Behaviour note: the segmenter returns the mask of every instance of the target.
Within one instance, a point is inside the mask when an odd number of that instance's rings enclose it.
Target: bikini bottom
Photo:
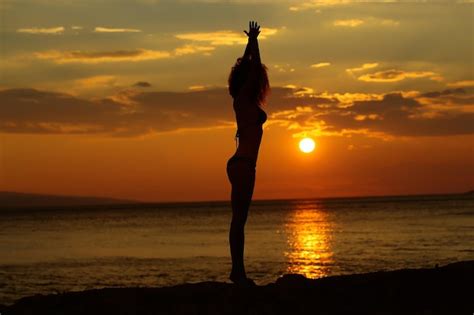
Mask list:
[[[227,174],[230,182],[234,184],[235,183],[246,183],[250,184],[255,180],[256,164],[256,160],[250,157],[240,156],[236,156],[234,155],[228,160],[227,165]]]
[[[255,169],[256,165],[256,161],[254,158],[243,156],[238,156],[234,155],[228,160],[227,164],[227,168],[228,167],[233,164],[238,162],[242,162],[249,166],[251,168]]]

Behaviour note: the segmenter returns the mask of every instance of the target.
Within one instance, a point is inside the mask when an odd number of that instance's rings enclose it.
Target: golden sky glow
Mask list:
[[[7,0],[0,3],[2,49],[0,85],[0,190],[79,195],[94,195],[155,201],[228,199],[230,191],[225,172],[225,162],[235,151],[235,122],[226,82],[230,68],[244,50],[246,39],[243,30],[251,18],[262,24],[260,47],[263,61],[268,68],[272,92],[264,108],[268,115],[258,161],[254,199],[396,194],[463,192],[474,188],[474,102],[472,1],[425,1],[421,3],[374,1],[210,1],[188,0],[85,1]],[[299,143],[304,136],[316,140],[317,149],[309,155],[300,152]]]

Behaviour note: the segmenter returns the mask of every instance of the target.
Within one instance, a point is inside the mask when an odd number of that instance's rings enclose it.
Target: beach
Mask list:
[[[472,314],[474,307],[471,288],[474,278],[474,261],[465,261],[427,269],[406,269],[393,271],[329,277],[313,280],[300,275],[290,274],[278,278],[275,283],[249,288],[241,288],[229,283],[217,282],[204,282],[157,288],[150,287],[108,288],[26,297],[21,299],[9,307],[2,306],[0,310],[1,314],[49,314],[180,314],[355,314]]]

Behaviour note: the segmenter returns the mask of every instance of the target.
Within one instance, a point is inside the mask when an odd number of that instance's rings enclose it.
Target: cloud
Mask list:
[[[296,70],[289,64],[274,64],[273,66],[275,70],[282,73],[293,72]]]
[[[113,115],[120,107],[112,102],[105,100],[94,102],[77,98],[68,94],[40,91],[32,89],[12,89],[0,91],[0,97],[1,101],[0,110],[0,128],[3,132],[26,133],[70,133],[74,134],[79,133],[90,133],[105,132],[107,128],[106,125],[113,122]]]
[[[359,19],[347,19],[335,20],[333,23],[334,26],[343,27],[349,27],[354,28],[363,25],[379,26],[390,27],[394,27],[399,26],[400,22],[395,20],[389,19],[383,19],[372,17],[367,17],[369,18]]]
[[[14,89],[0,90],[0,132],[14,133],[67,134],[100,134],[113,136],[128,137],[190,129],[235,128],[234,114],[227,89],[196,86],[188,92],[163,92],[126,89],[112,97],[99,99],[86,99],[62,93],[25,89]],[[315,93],[309,88],[285,87],[274,87],[265,109],[269,117],[266,126],[278,126],[289,130],[295,137],[303,133],[321,136],[339,136],[348,137],[354,135],[387,138],[399,136],[443,136],[467,134],[474,134],[474,113],[472,109],[474,105],[474,95],[462,89],[458,89],[420,93],[396,93],[378,94],[348,93]]]
[[[234,116],[231,99],[226,88],[214,88],[203,86],[195,87],[187,92],[146,92],[142,90],[124,90],[112,97],[100,99],[86,99],[63,93],[43,91],[32,89],[16,89],[0,90],[0,132],[21,133],[60,134],[64,133],[75,134],[101,134],[126,137],[143,135],[153,133],[172,132],[184,129],[207,128],[234,128]],[[295,100],[303,101],[308,106],[324,103],[331,103],[333,101],[316,97],[294,97],[291,89],[274,87],[272,91],[272,111],[290,109],[295,106]]]
[[[188,33],[175,35],[177,39],[192,41],[192,42],[176,48],[171,51],[164,51],[144,49],[119,50],[113,51],[85,51],[81,50],[67,51],[52,50],[32,53],[36,59],[50,60],[58,64],[71,63],[79,63],[92,64],[108,62],[133,62],[163,59],[193,54],[201,54],[208,55],[215,50],[216,46],[226,45],[243,44],[247,42],[246,36],[237,32],[229,31],[216,31],[218,32],[200,33]],[[100,27],[96,27],[94,32],[133,32],[141,30],[129,29],[113,29]],[[277,33],[277,29],[263,28],[261,33],[260,38],[264,39]],[[201,42],[206,44],[195,44]]]
[[[34,53],[35,57],[39,59],[51,60],[58,64],[69,63],[80,63],[93,64],[107,62],[117,62],[130,61],[135,62],[139,61],[163,59],[171,57],[170,53],[166,51],[162,51],[139,49],[133,50],[102,51],[62,51],[54,50]]]
[[[216,31],[218,32],[198,33],[189,33],[179,34],[175,35],[175,37],[182,40],[186,40],[200,42],[205,42],[211,45],[217,46],[222,45],[226,45],[245,44],[247,41],[246,37],[243,36],[239,33],[232,31]]]
[[[440,112],[474,112],[474,96],[471,90],[463,88],[456,88],[454,89],[448,89],[441,91],[435,91],[422,93],[417,96],[417,100],[424,105],[425,111],[419,115],[427,117],[438,116]]]
[[[204,46],[189,44],[179,47],[174,50],[174,54],[177,56],[189,55],[190,54],[202,53],[206,55],[210,54],[211,51],[215,50],[215,47],[211,46]]]
[[[95,27],[94,32],[101,33],[126,33],[130,32],[134,33],[137,32],[143,32],[139,29],[123,28],[115,28],[99,27]]]
[[[360,19],[347,19],[343,20],[335,20],[333,23],[334,26],[349,27],[356,27],[361,25],[364,24],[364,21]]]
[[[427,77],[434,80],[439,80],[440,76],[436,73],[431,71],[407,71],[392,69],[389,70],[381,71],[369,74],[362,75],[358,77],[358,80],[368,82],[378,82],[382,83],[391,82],[395,82],[404,80],[408,78],[425,78]]]
[[[446,84],[450,87],[474,87],[474,80],[462,80],[464,81],[459,81]]]
[[[11,89],[0,91],[0,132],[19,133],[62,134],[103,134],[113,136],[136,136],[154,133],[175,131],[185,128],[203,128],[229,126],[229,122],[233,119],[230,97],[225,89],[214,89],[202,91],[179,92],[145,92],[124,90],[118,95],[108,98],[87,100],[67,94],[29,89]],[[228,103],[228,108],[222,105]]]
[[[320,62],[322,63],[313,64],[309,67],[313,68],[317,68],[326,67],[331,65],[331,63],[327,62]]]
[[[185,33],[180,34],[176,34],[175,37],[179,39],[197,42],[204,42],[209,45],[216,46],[220,46],[241,45],[247,43],[247,36],[243,33],[227,30],[221,30],[223,31],[207,32]],[[275,28],[261,28],[261,34],[259,35],[259,39],[265,39],[276,34],[279,30]]]
[[[189,86],[188,89],[194,91],[201,91],[209,88],[211,86],[205,85],[191,85],[193,86]]]
[[[134,84],[132,85],[135,87],[141,87],[145,88],[153,86],[148,82],[144,81],[139,81]]]
[[[400,22],[395,20],[389,19],[380,19],[382,20],[378,20],[377,23],[383,26],[399,26]]]
[[[243,44],[247,42],[247,38],[245,35],[231,31],[215,31],[217,32],[199,33],[187,33],[174,35],[176,38],[192,42],[168,51],[164,51],[145,49],[139,49],[108,51],[86,51],[82,50],[68,51],[52,50],[32,53],[36,59],[50,60],[58,64],[71,63],[78,63],[93,64],[109,62],[133,62],[163,59],[182,56],[186,55],[197,54],[209,55],[215,50],[216,46],[227,45]],[[118,33],[129,32],[141,32],[141,30],[135,29],[95,27],[94,32]],[[261,33],[259,38],[264,39],[277,33],[278,29],[266,28],[262,28]],[[83,27],[75,26],[74,29],[78,30]],[[195,44],[200,42],[206,44]]]
[[[346,69],[346,72],[353,74],[353,72],[358,72],[373,68],[378,67],[379,64],[377,63],[365,63],[360,66],[361,67],[350,68]]]
[[[462,88],[457,88],[455,89],[449,89],[442,91],[436,91],[423,93],[418,96],[421,97],[435,98],[448,95],[464,94],[467,92]]]
[[[318,94],[319,97],[336,100],[339,108],[345,108],[352,105],[356,101],[380,100],[383,98],[383,94],[371,93],[351,93],[347,92],[343,93],[333,93],[323,92]]]
[[[62,26],[57,26],[59,27],[43,28],[34,27],[32,28],[23,28],[17,29],[17,32],[20,33],[36,34],[45,35],[56,35],[61,34],[64,32],[65,28]]]
[[[379,4],[406,3],[412,1],[402,0],[373,0],[369,1],[365,0],[302,0],[298,1],[293,1],[291,7],[290,5],[289,10],[294,12],[317,9],[316,10],[317,13],[318,9],[323,7],[338,6],[342,5],[359,4],[365,4],[370,3],[375,4]],[[422,4],[437,3],[444,2],[450,5],[452,1],[459,4],[468,3],[473,3],[473,0],[457,0],[453,1],[449,0],[422,0],[416,2]]]
[[[437,92],[417,93],[413,91],[382,94],[347,93],[323,93],[308,95],[300,102],[293,100],[292,104],[303,104],[309,99],[317,97],[324,100],[318,105],[308,105],[310,110],[304,112],[294,107],[278,110],[272,114],[273,119],[271,122],[291,130],[295,138],[303,135],[324,136],[349,136],[356,135],[386,139],[392,139],[397,136],[444,136],[466,134],[474,134],[474,124],[470,123],[474,118],[474,112],[472,108],[474,104],[474,96],[461,89]],[[431,101],[427,103],[427,97],[432,97]]]
[[[89,88],[94,87],[99,87],[115,85],[117,79],[115,76],[111,75],[100,75],[98,76],[94,76],[81,79],[78,79],[74,81],[76,86],[79,85],[79,87]]]
[[[321,7],[339,5],[348,4],[354,2],[354,0],[307,0],[305,1],[299,1],[291,6],[289,8],[290,11],[302,11],[306,10],[319,8]]]
[[[215,48],[211,46],[204,46],[189,44],[177,48],[172,51],[162,51],[142,49],[128,50],[106,51],[63,51],[53,50],[33,53],[33,56],[38,59],[49,60],[59,64],[70,63],[79,63],[92,64],[112,62],[136,62],[143,61],[164,59],[186,55],[201,53],[205,55],[210,54]]]

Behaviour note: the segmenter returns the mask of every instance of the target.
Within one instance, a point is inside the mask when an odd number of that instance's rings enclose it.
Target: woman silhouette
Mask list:
[[[244,31],[248,37],[248,42],[243,57],[238,58],[230,73],[228,81],[230,95],[233,99],[233,107],[236,117],[237,127],[236,141],[239,140],[236,152],[227,162],[227,174],[232,187],[231,193],[232,215],[229,236],[230,249],[232,260],[232,269],[229,279],[233,282],[240,285],[255,285],[254,281],[246,276],[244,265],[244,229],[254,188],[257,156],[263,132],[262,126],[267,117],[261,106],[265,101],[269,86],[266,67],[261,63],[257,38],[260,32],[260,26],[252,20],[249,24],[249,31]]]

